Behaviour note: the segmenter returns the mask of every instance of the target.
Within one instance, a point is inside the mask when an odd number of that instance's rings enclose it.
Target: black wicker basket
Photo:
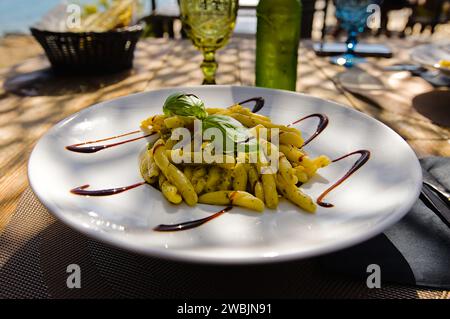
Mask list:
[[[32,34],[44,49],[49,60],[55,71],[66,73],[103,73],[116,72],[128,69],[132,67],[135,48],[143,29],[141,25],[134,26],[101,33],[97,32],[76,33],[72,32],[59,32],[45,31],[34,28],[30,28]]]

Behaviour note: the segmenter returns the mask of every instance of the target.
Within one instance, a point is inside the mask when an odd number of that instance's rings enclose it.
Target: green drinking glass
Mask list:
[[[216,51],[226,45],[233,31],[235,25],[238,7],[238,0],[179,0],[180,12],[184,30],[193,43],[203,54],[203,60],[201,67],[204,77],[203,84],[216,84],[215,78],[218,65],[215,59],[215,55]]]

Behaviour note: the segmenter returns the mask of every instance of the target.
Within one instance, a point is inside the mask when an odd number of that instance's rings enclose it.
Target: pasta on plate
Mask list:
[[[163,108],[163,114],[151,116],[141,122],[141,129],[146,133],[157,133],[159,138],[153,143],[149,143],[147,149],[140,155],[140,171],[145,181],[160,190],[164,197],[172,204],[179,204],[184,201],[187,205],[193,206],[199,203],[214,205],[226,205],[239,206],[261,212],[267,207],[274,210],[277,206],[281,196],[306,211],[312,213],[317,209],[313,199],[301,190],[301,185],[307,182],[316,174],[317,170],[330,164],[329,158],[322,155],[315,158],[310,157],[302,148],[304,142],[301,132],[294,127],[273,123],[269,117],[254,113],[238,103],[227,108],[205,108],[204,103],[193,94],[175,93],[168,97]],[[196,121],[201,121],[200,130],[204,135],[207,129],[216,129],[222,136],[211,138],[196,144]],[[192,134],[180,138],[180,129]],[[233,146],[230,151],[229,145]]]

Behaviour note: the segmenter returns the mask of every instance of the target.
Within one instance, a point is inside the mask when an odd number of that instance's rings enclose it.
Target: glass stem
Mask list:
[[[354,55],[355,47],[358,41],[357,40],[357,32],[353,30],[349,30],[348,35],[347,42],[346,40],[347,52],[345,53],[352,55]]]
[[[217,69],[218,64],[215,60],[215,51],[205,51],[207,52],[203,52],[203,55],[204,59],[201,65],[202,73],[203,71],[204,77],[203,84],[216,84],[215,77]]]

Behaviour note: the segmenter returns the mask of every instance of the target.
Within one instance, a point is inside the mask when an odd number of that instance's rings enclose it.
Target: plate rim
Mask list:
[[[364,113],[340,103],[300,92],[241,85],[195,85],[193,86],[174,86],[134,93],[94,104],[80,110],[66,117],[55,124],[41,136],[34,146],[27,163],[27,176],[30,187],[37,198],[54,217],[70,228],[90,238],[110,245],[114,248],[124,249],[131,252],[154,258],[191,263],[225,265],[241,265],[262,264],[306,259],[319,256],[351,247],[381,234],[384,230],[393,225],[406,215],[419,197],[423,178],[421,167],[417,156],[411,147],[398,133],[382,122]],[[413,195],[408,203],[395,209],[389,216],[363,234],[345,239],[335,244],[317,248],[310,251],[288,253],[272,256],[231,257],[194,255],[178,250],[164,250],[157,248],[138,246],[133,246],[126,241],[118,240],[110,234],[96,231],[82,226],[78,223],[71,222],[65,213],[61,213],[45,198],[44,194],[38,191],[31,175],[30,165],[42,140],[61,126],[83,113],[100,107],[104,104],[126,99],[136,96],[149,94],[155,92],[177,90],[202,89],[210,87],[215,88],[232,89],[234,88],[267,91],[305,97],[333,104],[336,108],[341,108],[354,112],[370,121],[374,121],[378,125],[390,131],[406,148],[413,156],[418,181],[414,186]]]

